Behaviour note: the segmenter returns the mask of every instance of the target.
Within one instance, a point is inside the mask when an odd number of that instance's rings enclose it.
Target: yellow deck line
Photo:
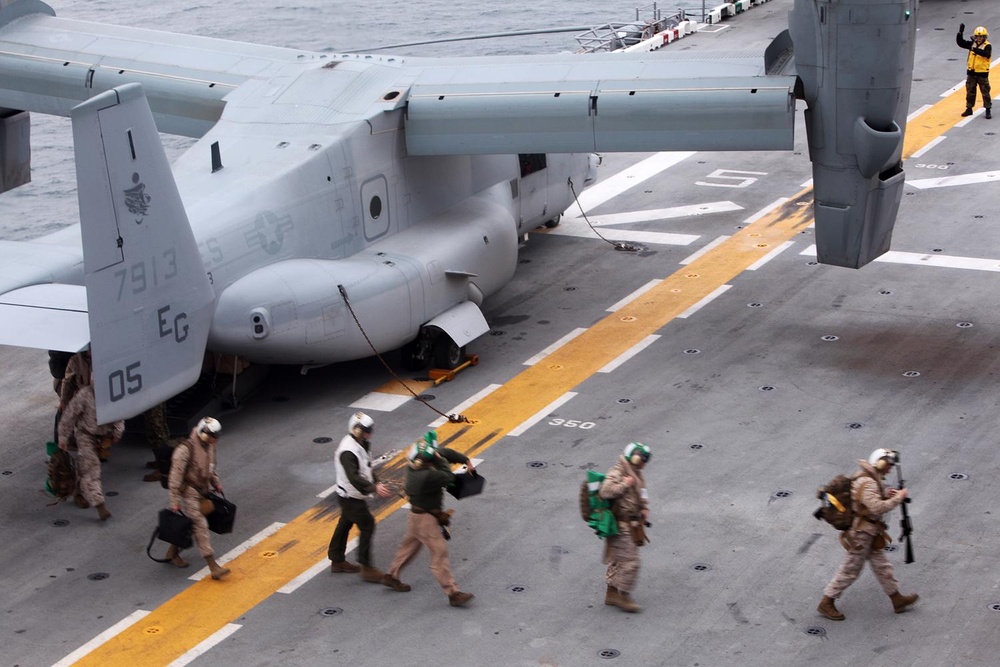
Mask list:
[[[393,380],[386,383],[373,391],[372,393],[380,393],[396,395],[403,395],[420,394],[434,386],[433,382],[429,380],[416,380],[408,379],[406,380]]]
[[[446,424],[439,428],[440,440],[449,447],[476,456],[553,401],[594,375],[599,369],[666,324],[810,224],[810,187],[780,206],[595,325],[534,366],[528,368],[463,412],[472,424]],[[75,665],[166,665],[255,607],[324,557],[337,511],[318,504],[228,564],[233,572],[223,582],[202,579],[78,661]],[[903,156],[911,155],[955,125],[964,106],[964,88],[926,110],[908,126]],[[404,504],[401,499],[379,508],[375,518],[380,521]]]

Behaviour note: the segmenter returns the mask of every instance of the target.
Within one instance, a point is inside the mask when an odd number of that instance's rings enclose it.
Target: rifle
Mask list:
[[[905,563],[908,564],[915,562],[912,541],[912,524],[908,513],[907,504],[912,500],[908,497],[903,500],[900,506],[902,514],[901,522],[901,534],[898,541],[906,541],[906,552]],[[898,451],[895,454],[895,461],[898,477],[898,488],[901,490],[905,488],[904,481],[902,475]]]

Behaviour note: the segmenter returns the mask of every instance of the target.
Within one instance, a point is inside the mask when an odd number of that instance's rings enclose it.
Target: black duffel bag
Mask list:
[[[221,493],[209,492],[206,496],[213,504],[214,510],[206,516],[207,523],[210,531],[219,534],[227,534],[232,532],[235,522],[237,506],[233,503],[227,500]]]
[[[192,532],[192,520],[184,515],[167,508],[160,510],[158,517],[158,525],[154,530],[146,549],[147,555],[154,561],[164,563],[170,559],[158,559],[152,556],[151,549],[154,542],[157,538],[175,546],[180,550],[191,547],[193,543]]]

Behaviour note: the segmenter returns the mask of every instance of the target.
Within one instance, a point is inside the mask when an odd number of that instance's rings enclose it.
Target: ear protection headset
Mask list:
[[[869,457],[868,462],[880,473],[885,473],[896,463],[897,457],[896,451],[880,448],[873,451]]]
[[[352,434],[356,428],[361,430],[365,434],[371,434],[373,430],[374,420],[366,414],[362,412],[355,412],[349,420],[348,431]]]
[[[217,438],[221,432],[221,424],[215,419],[211,417],[205,417],[197,424],[198,438],[204,442],[208,442],[208,438],[213,437]]]
[[[651,456],[651,452],[648,446],[638,442],[632,442],[624,449],[624,455],[631,465],[639,465],[648,462]]]

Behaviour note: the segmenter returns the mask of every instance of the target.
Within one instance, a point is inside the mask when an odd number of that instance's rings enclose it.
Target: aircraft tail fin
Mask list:
[[[127,84],[96,96],[71,111],[73,131],[95,391],[99,424],[134,416],[190,387],[199,376],[214,308],[214,296],[141,84]]]

